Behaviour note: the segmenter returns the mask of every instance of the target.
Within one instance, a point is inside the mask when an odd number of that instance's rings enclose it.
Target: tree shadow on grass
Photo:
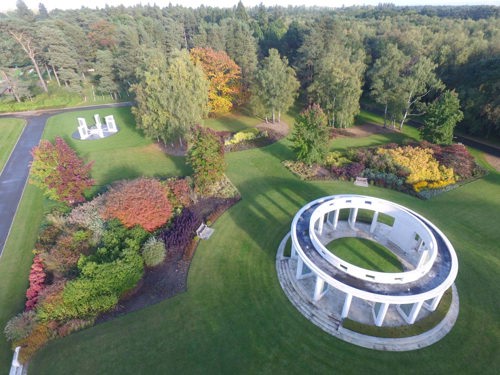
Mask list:
[[[275,257],[278,245],[282,238],[290,229],[291,222],[295,214],[303,205],[312,200],[333,193],[325,188],[321,188],[293,178],[269,177],[256,178],[237,186],[242,194],[242,200],[228,212],[237,227],[244,231],[253,242],[271,258]]]

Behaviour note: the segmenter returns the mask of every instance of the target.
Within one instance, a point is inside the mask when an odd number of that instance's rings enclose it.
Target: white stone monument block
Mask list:
[[[105,120],[107,127],[108,132],[112,132],[113,133],[117,132],[117,129],[115,121],[113,115],[108,115],[110,116],[105,116]]]

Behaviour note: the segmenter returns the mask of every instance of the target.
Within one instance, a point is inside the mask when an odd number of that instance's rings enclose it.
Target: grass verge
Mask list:
[[[25,121],[21,119],[9,118],[0,119],[0,131],[2,135],[0,138],[0,172],[2,171],[25,126]]]

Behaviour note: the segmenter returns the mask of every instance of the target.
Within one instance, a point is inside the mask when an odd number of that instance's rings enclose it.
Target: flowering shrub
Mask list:
[[[261,137],[266,136],[265,132],[258,131],[260,130],[256,128],[251,128],[235,133],[229,140],[225,140],[224,144],[227,145],[234,145],[243,142],[252,140]]]
[[[44,288],[44,284],[46,276],[42,260],[39,255],[35,255],[30,271],[29,278],[30,285],[26,293],[27,300],[25,306],[25,310],[30,310],[36,306],[38,299],[39,292]]]
[[[406,179],[406,183],[412,185],[415,191],[419,191],[424,187],[429,186],[429,183],[438,184],[435,186],[443,187],[455,183],[453,169],[440,165],[438,161],[433,157],[433,150],[426,148],[407,146],[391,149],[386,149],[380,148],[376,151],[380,154],[387,154],[399,165],[403,166],[409,170],[409,174]],[[425,181],[425,186],[422,185]]]
[[[162,233],[162,237],[165,243],[166,248],[173,251],[184,249],[196,234],[196,231],[202,222],[202,218],[195,211],[190,208],[185,208],[179,216],[175,217],[170,227]]]
[[[183,178],[184,179],[171,179],[167,181],[167,186],[170,192],[169,198],[173,205],[177,207],[181,206],[182,207],[190,205],[192,202],[191,196],[192,194],[190,185],[187,179]]]
[[[166,224],[172,215],[172,206],[167,197],[167,192],[164,186],[157,180],[145,178],[141,178],[130,181],[123,181],[118,183],[109,189],[105,196],[105,203],[103,213],[104,219],[108,219],[117,218],[128,228],[138,225],[150,232]]]
[[[281,163],[293,173],[297,175],[300,179],[305,180],[309,180],[314,178],[317,174],[317,166],[310,166],[300,161],[292,161],[286,160]]]

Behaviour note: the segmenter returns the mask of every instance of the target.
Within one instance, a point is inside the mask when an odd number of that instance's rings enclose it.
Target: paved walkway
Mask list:
[[[132,104],[128,102],[126,103],[118,103],[103,105],[71,108],[55,110],[44,110],[0,115],[0,117],[16,117],[25,119],[27,123],[15,147],[0,176],[0,256],[1,256],[15,216],[29,173],[29,166],[32,159],[30,150],[39,143],[48,118],[58,113],[89,109],[96,109],[129,106]],[[75,120],[75,129],[77,125]]]

